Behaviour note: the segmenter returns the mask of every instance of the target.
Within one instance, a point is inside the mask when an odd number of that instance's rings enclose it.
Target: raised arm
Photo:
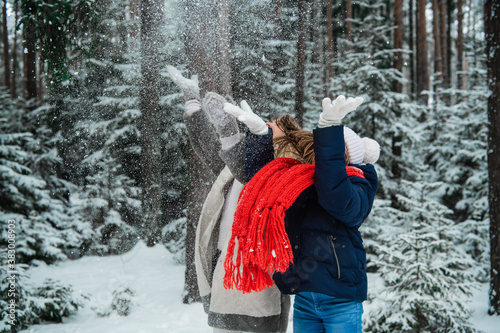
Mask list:
[[[216,176],[221,172],[224,167],[224,162],[218,154],[218,152],[221,148],[221,143],[216,133],[205,112],[201,112],[201,105],[198,101],[198,110],[191,114],[185,112],[183,116],[191,146],[196,154],[200,159],[212,172]]]
[[[364,178],[359,176],[349,176],[346,170],[344,134],[342,125],[338,125],[322,128],[318,128],[313,131],[314,138],[315,160],[315,185],[320,205],[339,221],[351,227],[356,227],[362,224],[371,210],[377,188],[377,176],[374,168],[372,164],[360,165],[356,165],[364,172]]]
[[[363,175],[348,175],[345,156],[346,146],[345,135],[346,129],[340,124],[345,115],[353,111],[363,102],[362,98],[350,98],[346,100],[344,96],[340,96],[332,102],[326,97],[323,101],[323,111],[320,116],[318,128],[313,131],[315,156],[315,185],[320,205],[339,221],[351,227],[357,227],[365,220],[371,210],[378,185],[377,176],[372,164],[356,165],[363,171]],[[358,139],[359,145],[356,150],[348,148],[348,154],[354,157],[354,163],[365,163],[365,143],[369,142]],[[369,162],[375,162],[378,156],[374,159],[370,157]],[[372,139],[369,143],[373,143]]]
[[[224,104],[224,111],[232,115],[247,126],[249,131],[246,136],[245,145],[245,169],[246,181],[249,181],[257,171],[274,158],[273,151],[272,132],[261,118],[251,110],[250,106],[244,101],[241,102],[241,107],[228,103]]]
[[[223,97],[213,93],[209,93],[201,100],[196,76],[190,79],[184,78],[180,72],[172,66],[168,66],[167,69],[169,75],[174,82],[182,91],[184,95],[186,105],[186,109],[183,116],[192,148],[203,163],[216,175],[220,173],[226,164],[232,173],[240,182],[244,182],[245,178],[244,171],[244,138],[239,132],[237,123],[235,119],[223,111],[223,106],[226,101]]]

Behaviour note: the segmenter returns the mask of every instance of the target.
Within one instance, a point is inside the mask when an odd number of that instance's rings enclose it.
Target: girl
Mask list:
[[[273,131],[273,144],[268,144],[266,149],[274,151],[275,161],[263,161],[266,151],[262,150],[256,155],[247,154],[247,176],[253,177],[243,190],[235,215],[235,223],[246,226],[239,228],[233,224],[233,239],[239,243],[235,265],[233,261],[231,243],[228,249],[225,286],[231,288],[233,284],[243,290],[258,290],[273,284],[266,280],[267,271],[274,271],[273,280],[283,294],[295,294],[293,322],[294,332],[361,332],[362,303],[367,297],[366,257],[359,228],[370,212],[378,185],[376,173],[373,164],[379,157],[379,145],[372,140],[360,138],[350,129],[341,125],[341,121],[346,114],[356,109],[363,99],[349,99],[339,96],[333,103],[328,99],[324,99],[318,127],[312,133],[299,130],[285,118],[267,124]],[[236,107],[225,104],[225,111],[240,118],[242,113]],[[281,238],[279,228],[280,223],[286,228],[287,239]],[[244,266],[241,273],[238,262]]]

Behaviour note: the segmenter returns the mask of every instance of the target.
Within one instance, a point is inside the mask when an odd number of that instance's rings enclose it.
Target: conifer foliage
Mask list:
[[[70,288],[54,280],[43,287],[34,285],[30,278],[29,265],[41,261],[49,263],[64,259],[80,251],[85,241],[94,235],[88,224],[83,223],[77,214],[73,214],[68,200],[64,199],[65,195],[73,186],[58,177],[55,171],[57,165],[61,163],[54,145],[54,136],[44,123],[43,118],[38,116],[41,110],[30,111],[11,100],[10,95],[6,90],[1,90],[0,97],[0,218],[8,227],[2,229],[0,236],[1,257],[0,262],[0,292],[2,296],[0,318],[0,332],[10,332],[23,328],[44,318],[60,321],[63,316],[67,316],[78,308],[79,304],[75,302],[73,308],[65,306],[59,303],[73,302]],[[13,310],[16,320],[13,326],[9,319]],[[57,295],[59,291],[63,293],[48,299],[44,293]],[[15,308],[9,308],[9,300],[15,300]]]
[[[473,258],[460,245],[462,226],[449,219],[452,211],[432,197],[432,192],[442,186],[440,182],[433,183],[423,180],[429,175],[423,166],[419,171],[422,177],[414,182],[402,181],[404,195],[397,196],[402,207],[396,221],[399,221],[399,228],[392,231],[395,235],[391,240],[378,248],[379,254],[373,263],[378,265],[381,277],[385,282],[385,288],[374,297],[370,318],[366,324],[369,330],[375,332],[406,332],[421,331],[444,332],[473,332],[467,322],[471,312],[464,300],[471,293],[475,280],[472,268],[475,264]]]

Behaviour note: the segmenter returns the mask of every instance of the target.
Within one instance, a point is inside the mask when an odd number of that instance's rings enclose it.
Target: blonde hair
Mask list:
[[[312,132],[303,130],[296,120],[289,115],[285,115],[276,119],[277,126],[284,132],[284,136],[274,139],[273,138],[274,150],[274,154],[275,158],[284,157],[294,158],[305,164],[315,164],[314,141]],[[346,166],[350,161],[347,146],[345,148],[345,154]]]

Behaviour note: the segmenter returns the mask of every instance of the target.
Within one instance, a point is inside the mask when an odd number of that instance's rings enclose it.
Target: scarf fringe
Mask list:
[[[224,263],[225,272],[224,281],[224,288],[229,289],[235,288],[245,293],[262,290],[273,285],[270,274],[274,272],[285,272],[293,261],[293,254],[283,221],[286,211],[305,188],[313,184],[314,180],[314,166],[302,164],[297,160],[289,158],[280,158],[271,162],[257,173],[241,192],[234,218],[232,233]]]

